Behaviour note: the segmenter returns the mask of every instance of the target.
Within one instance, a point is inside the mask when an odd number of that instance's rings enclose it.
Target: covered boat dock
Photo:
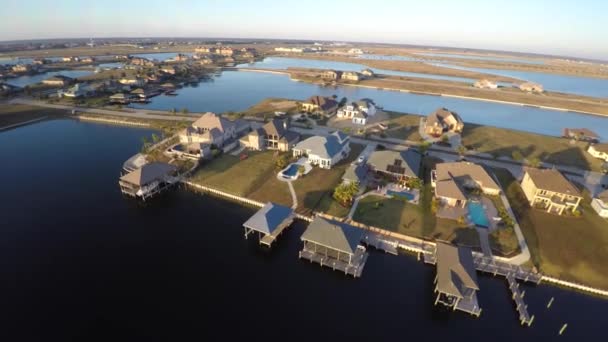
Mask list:
[[[245,238],[247,239],[250,234],[257,232],[259,233],[259,240],[260,244],[270,247],[284,229],[291,225],[295,217],[295,214],[292,208],[269,202],[265,205],[243,224],[245,231]]]

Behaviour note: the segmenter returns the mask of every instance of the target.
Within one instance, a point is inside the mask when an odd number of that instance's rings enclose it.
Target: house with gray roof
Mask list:
[[[269,202],[268,202],[243,224],[245,231],[245,239],[252,233],[259,233],[260,243],[269,246],[274,242],[280,233],[292,223],[295,217],[295,213],[292,208]]]
[[[437,271],[435,281],[436,285],[435,290],[437,294],[435,304],[440,303],[454,309],[460,309],[478,315],[481,311],[477,303],[476,292],[479,288],[471,249],[457,246],[442,242],[436,242],[436,259]]]
[[[168,186],[177,182],[177,168],[173,165],[157,162],[154,162],[145,164],[139,168],[124,175],[119,179],[119,183],[122,193],[133,197],[137,197],[144,200],[158,193]]]
[[[482,192],[489,195],[499,195],[502,190],[492,176],[480,165],[468,162],[450,162],[446,163],[439,163],[431,174],[431,183],[435,190],[435,196],[444,204],[454,207],[465,207],[468,199],[467,194],[467,190],[478,189]]]
[[[346,184],[354,183],[361,184],[365,180],[367,173],[369,169],[366,164],[362,163],[357,164],[351,164],[347,169],[342,177],[342,182]]]
[[[329,169],[343,159],[347,157],[350,152],[350,137],[340,131],[336,131],[326,136],[314,136],[304,140],[295,145],[293,149],[293,156],[295,157],[306,156],[310,165],[315,165],[322,168]]]
[[[377,113],[377,109],[373,100],[365,98],[351,103],[348,103],[341,107],[337,112],[337,117],[351,119],[354,124],[364,125],[368,123],[367,122],[368,118],[373,116]]]
[[[342,222],[331,221],[322,217],[316,216],[301,237],[305,247],[300,252],[300,257],[343,271],[356,277],[360,276],[367,257],[367,253],[361,242],[364,236],[363,230],[349,225]]]
[[[446,133],[450,132],[455,133],[461,133],[464,128],[464,123],[460,116],[455,112],[449,110],[445,108],[440,108],[428,115],[424,122],[424,132],[431,136],[438,137]]]
[[[264,150],[266,149],[284,151],[288,151],[299,141],[300,135],[293,131],[289,130],[289,120],[273,119],[263,126],[252,131],[247,135],[240,139],[240,144],[245,147],[254,150]]]
[[[190,126],[181,132],[179,135],[180,142],[185,144],[200,143],[207,143],[221,147],[234,140],[237,136],[239,130],[245,130],[249,128],[248,124],[243,127],[241,123],[229,120],[217,114],[211,112],[207,112],[198,119]]]
[[[369,157],[367,163],[373,171],[389,176],[397,180],[404,181],[410,178],[419,178],[422,156],[417,150],[411,149],[403,151],[396,151],[388,150],[374,151]]]

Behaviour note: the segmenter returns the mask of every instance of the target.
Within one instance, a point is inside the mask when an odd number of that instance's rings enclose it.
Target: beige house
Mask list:
[[[70,84],[73,80],[72,78],[65,76],[61,75],[58,75],[51,77],[42,81],[43,85],[58,86],[62,86],[62,87]]]
[[[160,70],[161,72],[172,75],[175,75],[176,71],[174,67],[172,66],[163,66]]]
[[[596,158],[602,159],[606,161],[608,161],[608,144],[606,143],[602,143],[600,144],[596,144],[590,145],[587,151],[589,154]]]
[[[436,137],[440,136],[447,132],[460,133],[462,132],[464,127],[464,123],[458,114],[449,110],[445,108],[441,108],[428,115],[425,122],[424,127],[424,132],[429,135]]]
[[[531,205],[544,209],[548,212],[561,215],[565,209],[571,211],[576,211],[582,198],[580,191],[565,178],[558,170],[552,169],[541,169],[529,168],[526,172],[522,181],[521,185],[524,192]]]
[[[205,47],[206,46],[201,46],[196,48],[195,49],[195,53],[200,54],[207,54],[212,53],[213,48]]]
[[[327,79],[336,80],[340,78],[342,73],[340,71],[332,70],[325,70],[321,75],[322,78]]]
[[[186,144],[199,143],[204,143],[213,144],[220,147],[237,136],[236,123],[211,112],[208,112],[203,115],[190,126],[179,134],[180,143]]]
[[[330,97],[316,96],[312,96],[301,104],[304,111],[311,112],[319,112],[323,114],[328,115],[334,113],[337,109],[339,103]]]
[[[497,84],[486,79],[482,79],[480,80],[479,80],[474,83],[474,87],[484,89],[496,89],[498,88]]]
[[[527,92],[537,93],[541,93],[545,90],[543,90],[543,86],[539,84],[531,82],[526,82],[519,85],[520,90]]]
[[[242,146],[254,150],[264,150],[266,149],[284,151],[288,151],[299,141],[300,135],[297,133],[289,130],[289,125],[287,120],[273,119],[262,127],[254,130],[244,137],[239,140]]]
[[[139,66],[153,67],[155,65],[154,62],[148,59],[139,57],[134,57],[130,59],[130,64],[134,65]]]
[[[468,162],[451,162],[447,163],[441,163],[437,164],[431,175],[431,183],[435,190],[435,196],[444,204],[455,207],[464,207],[468,199],[466,191],[473,189],[480,189],[484,194],[493,195],[498,195],[502,192],[500,187],[489,173],[480,165]]]
[[[368,78],[372,78],[375,77],[375,73],[370,69],[368,68],[363,70],[362,69],[361,73],[364,77]]]
[[[360,73],[351,71],[346,71],[342,73],[341,78],[343,80],[354,81],[358,81],[362,79],[362,75]]]
[[[136,77],[129,77],[127,78],[122,78],[118,81],[120,84],[134,86],[141,87],[145,85],[146,84],[146,80],[144,78]]]
[[[604,218],[608,218],[608,190],[605,190],[599,194],[593,199],[591,203],[591,207],[597,212],[599,216]]]
[[[234,52],[234,51],[232,48],[228,47],[222,47],[218,49],[216,49],[217,53],[218,54],[228,57],[233,56]]]
[[[16,73],[27,72],[31,70],[31,69],[30,65],[26,64],[17,64],[13,66],[12,66],[11,70]]]

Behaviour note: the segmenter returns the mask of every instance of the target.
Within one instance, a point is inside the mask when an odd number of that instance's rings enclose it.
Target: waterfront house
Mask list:
[[[141,99],[147,99],[150,95],[150,93],[142,88],[138,88],[134,90],[129,93],[134,97]]]
[[[331,70],[326,70],[322,72],[321,77],[324,79],[332,80],[336,80],[340,78],[342,73],[341,71]]]
[[[431,174],[431,183],[435,190],[435,197],[443,204],[453,207],[465,207],[468,199],[467,190],[479,189],[482,193],[495,196],[501,194],[501,189],[492,176],[480,165],[468,162],[449,162],[447,163],[439,163]]]
[[[590,142],[595,143],[599,142],[599,136],[594,132],[586,128],[565,128],[563,132],[563,137],[577,140],[582,141],[586,141]]]
[[[67,62],[65,63],[72,62],[78,62],[80,60],[79,57],[71,56],[65,56],[67,57],[62,57],[62,62]]]
[[[342,177],[342,182],[346,184],[354,183],[357,184],[361,184],[365,179],[368,172],[368,166],[364,163],[359,163],[357,164],[351,164],[347,169]]]
[[[41,65],[48,64],[50,61],[44,58],[37,58],[33,60],[33,64],[36,65]]]
[[[31,70],[31,66],[28,64],[15,64],[17,65],[13,65],[11,69],[13,73],[21,73],[28,72]]]
[[[424,131],[425,133],[434,137],[438,137],[448,132],[458,133],[462,132],[464,127],[464,123],[458,114],[445,108],[440,108],[428,115],[424,123]]]
[[[73,79],[69,77],[61,75],[57,75],[52,77],[51,77],[42,81],[42,84],[46,85],[55,86],[62,86],[60,87],[66,86],[72,83]]]
[[[187,62],[190,58],[189,56],[184,54],[179,53],[174,57],[170,58],[165,62]]]
[[[361,71],[361,75],[362,75],[367,78],[371,78],[375,77],[375,73],[371,69],[367,68]]]
[[[396,151],[386,150],[374,151],[369,157],[366,164],[369,165],[370,169],[377,173],[388,177],[395,181],[405,185],[408,179],[419,178],[419,174],[421,165],[422,157],[418,151],[413,149],[408,149],[404,151]]]
[[[162,190],[178,181],[177,174],[177,168],[174,166],[166,163],[152,162],[126,174],[120,178],[119,183],[122,193],[127,195],[145,200],[150,197],[162,191]]]
[[[60,92],[62,96],[67,97],[76,98],[85,96],[91,93],[92,93],[92,89],[86,84],[82,83],[78,83],[73,86],[66,91],[62,92]]]
[[[342,80],[351,81],[358,81],[362,79],[362,75],[360,73],[352,71],[346,71],[341,74],[341,78]]]
[[[166,74],[175,75],[176,71],[176,69],[172,66],[166,65],[161,68],[160,71]]]
[[[93,57],[85,57],[80,60],[83,63],[92,63],[96,61],[97,60]]]
[[[361,49],[357,48],[352,48],[347,51],[348,54],[354,54],[359,55],[364,53]]]
[[[530,82],[526,82],[519,85],[520,90],[527,92],[536,93],[541,93],[545,90],[543,90],[543,86],[541,84]]]
[[[364,125],[367,123],[368,117],[374,116],[376,114],[377,110],[373,101],[369,99],[361,99],[361,100],[354,102],[346,104],[337,111],[337,118],[346,118],[351,119],[354,124]]]
[[[217,49],[216,50],[217,54],[224,56],[229,57],[233,56],[234,52],[234,50],[230,47],[222,47]]]
[[[314,113],[318,113],[326,115],[334,114],[338,106],[338,102],[333,99],[334,98],[328,97],[320,96],[312,96],[302,103],[303,110],[309,112]]]
[[[180,142],[189,144],[194,143],[208,143],[220,147],[237,137],[236,123],[211,112],[208,112],[195,121],[194,123],[179,134]]]
[[[457,246],[442,242],[436,242],[436,262],[437,268],[435,280],[436,285],[434,292],[437,293],[435,304],[440,303],[452,309],[458,309],[478,316],[481,312],[478,303],[476,293],[479,289],[477,277],[471,249]]]
[[[608,218],[608,190],[604,190],[604,191],[600,193],[593,199],[591,203],[591,207],[597,212],[599,216],[604,218]]]
[[[140,57],[133,57],[130,59],[130,63],[131,65],[147,67],[152,67],[155,65],[154,61],[150,60],[146,58]]]
[[[608,162],[608,143],[597,143],[599,144],[594,144],[590,145],[587,151],[589,154],[596,158],[598,158],[604,160]]]
[[[195,53],[200,54],[207,54],[212,53],[213,48],[208,47],[204,46],[200,46],[196,48],[195,49]]]
[[[146,79],[138,77],[124,77],[118,80],[120,84],[138,87],[143,87],[146,83]]]
[[[475,82],[474,85],[475,88],[488,89],[496,89],[498,88],[497,84],[493,82],[486,79],[482,79]]]
[[[524,175],[521,186],[531,206],[543,209],[550,213],[554,213],[560,215],[566,210],[574,212],[578,207],[582,198],[580,191],[562,175],[562,173],[555,169],[541,169],[529,168]]]
[[[309,164],[318,166],[322,168],[329,169],[343,159],[348,156],[350,149],[350,137],[340,131],[336,131],[326,136],[313,136],[298,143],[293,149],[293,157],[307,156]]]
[[[111,95],[109,98],[111,104],[126,104],[130,103],[132,97],[130,96],[132,95],[121,93],[118,93]]]
[[[352,275],[356,278],[360,276],[367,259],[367,253],[365,248],[361,243],[364,234],[362,230],[341,222],[331,221],[321,217],[316,216],[307,228],[301,237],[304,247],[299,253],[299,257],[316,262]]]
[[[245,238],[247,238],[249,234],[257,232],[259,235],[259,242],[270,247],[282,231],[288,227],[294,220],[296,215],[292,208],[270,202],[268,202],[243,224],[245,231]]]
[[[254,130],[247,135],[240,139],[241,145],[253,150],[263,150],[267,149],[271,150],[288,151],[299,141],[300,135],[297,133],[289,130],[289,123],[287,119],[282,120],[278,119],[273,119],[261,127]]]

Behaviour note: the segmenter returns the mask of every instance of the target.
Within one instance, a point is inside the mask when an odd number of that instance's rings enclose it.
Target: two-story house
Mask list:
[[[445,108],[441,108],[428,115],[425,121],[424,126],[424,132],[429,135],[437,137],[442,135],[448,132],[458,133],[462,133],[464,127],[464,123],[458,114]]]
[[[342,74],[342,72],[341,71],[331,70],[325,70],[321,75],[322,78],[332,80],[336,80],[340,78]]]
[[[194,123],[179,134],[180,143],[190,144],[195,143],[208,143],[220,147],[237,137],[236,123],[211,112],[208,112],[195,121]]]
[[[351,121],[355,124],[365,125],[367,123],[368,117],[374,116],[377,111],[375,104],[372,100],[368,99],[363,99],[358,101],[347,104],[340,108],[337,112],[337,118],[348,118],[353,120]]]
[[[342,132],[337,131],[325,136],[313,136],[298,143],[293,149],[293,156],[295,157],[306,156],[310,165],[315,165],[321,168],[329,169],[350,154],[350,137]]]
[[[288,151],[299,141],[300,135],[297,133],[289,130],[289,124],[287,120],[273,119],[262,127],[254,130],[240,140],[241,145],[253,150],[264,150],[266,149],[284,151]]]
[[[334,99],[330,97],[316,96],[312,96],[301,104],[304,111],[324,114],[325,115],[329,115],[333,114],[336,110],[338,106],[338,102],[334,100]]]
[[[501,194],[501,188],[487,171],[480,165],[468,162],[448,162],[444,163],[438,163],[435,168],[431,173],[431,184],[434,188],[436,198],[443,204],[453,207],[465,207],[468,200],[467,190],[477,189],[486,194],[495,196]]]
[[[524,175],[521,185],[524,192],[531,206],[544,209],[548,212],[561,215],[565,210],[572,211],[576,211],[582,199],[580,191],[572,184],[556,169],[541,169],[529,168]]]

